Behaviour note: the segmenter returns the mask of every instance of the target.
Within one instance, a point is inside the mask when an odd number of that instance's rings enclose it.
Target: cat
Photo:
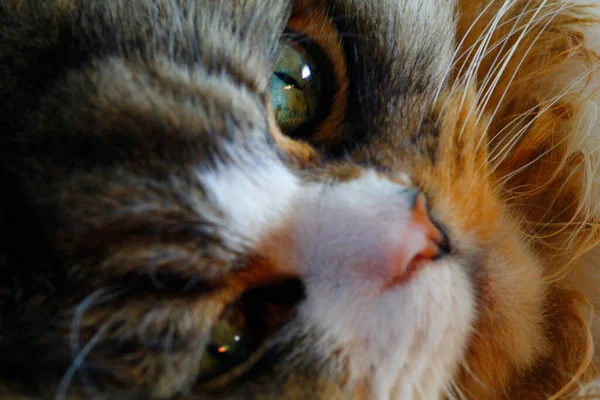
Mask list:
[[[2,182],[0,272],[0,397],[8,399],[538,399],[593,396],[600,360],[593,350],[600,333],[593,308],[598,305],[600,127],[597,121],[600,2],[542,0],[5,0],[0,3],[0,95]]]

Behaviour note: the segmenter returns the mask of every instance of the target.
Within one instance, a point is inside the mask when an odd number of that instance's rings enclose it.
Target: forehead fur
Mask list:
[[[426,1],[406,0],[385,0],[371,1],[339,1],[334,9],[334,17],[341,35],[345,42],[351,78],[355,89],[350,98],[351,107],[369,120],[379,124],[385,115],[389,115],[390,108],[396,108],[414,96],[425,93],[430,94],[442,83],[451,65],[454,37],[454,23],[453,19],[454,3],[448,0],[430,0]]]
[[[39,37],[40,44],[57,45],[70,41],[71,51],[84,58],[117,55],[124,58],[144,58],[167,57],[178,64],[197,65],[201,64],[212,69],[233,68],[233,72],[253,81],[259,66],[268,70],[269,65],[264,60],[274,52],[289,16],[291,2],[274,0],[237,2],[229,1],[206,1],[160,0],[131,2],[120,0],[98,1],[82,1],[76,0],[60,1],[48,0],[41,7],[38,1],[14,0],[8,2],[5,13],[12,12],[11,21],[16,30],[26,29],[32,20],[39,24]],[[238,66],[255,66],[252,73],[241,68],[234,68]],[[18,26],[19,17],[23,19],[23,27]],[[267,83],[259,82],[263,91]],[[261,75],[263,82],[270,74]]]
[[[425,1],[407,0],[372,0],[368,1],[338,1],[334,9],[341,35],[352,44],[356,51],[350,61],[358,63],[357,68],[362,68],[365,79],[375,82],[380,82],[380,89],[387,93],[385,82],[390,87],[395,87],[393,94],[401,94],[400,88],[407,90],[422,90],[429,89],[441,81],[451,62],[454,34],[454,2],[450,0],[429,0]]]

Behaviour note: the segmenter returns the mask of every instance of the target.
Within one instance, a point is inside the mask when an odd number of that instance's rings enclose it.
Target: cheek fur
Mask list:
[[[525,245],[518,240],[518,235],[508,223],[504,223],[501,230],[497,232],[483,263],[474,272],[474,279],[477,290],[478,306],[478,318],[474,328],[466,358],[466,367],[459,379],[461,388],[475,398],[487,398],[500,389],[507,386],[515,372],[520,374],[550,349],[545,333],[544,318],[547,286],[542,276],[542,269],[539,261],[535,259]],[[477,380],[472,379],[471,373],[477,376]]]

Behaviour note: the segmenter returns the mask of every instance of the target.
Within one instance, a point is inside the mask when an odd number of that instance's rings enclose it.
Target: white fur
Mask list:
[[[333,186],[316,185],[304,191],[293,207],[293,215],[286,228],[287,247],[279,250],[280,262],[292,266],[304,279],[308,298],[300,308],[300,317],[309,331],[315,332],[321,341],[315,345],[320,356],[340,348],[353,384],[363,383],[371,388],[371,399],[439,399],[444,394],[462,356],[475,314],[472,287],[466,272],[459,262],[450,257],[434,262],[418,271],[408,282],[386,288],[386,263],[390,262],[388,257],[402,241],[410,240],[413,233],[409,228],[409,205],[405,187],[378,177],[373,173],[366,173],[362,178]]]
[[[236,157],[238,161],[228,164],[219,165],[216,169],[198,172],[198,178],[207,192],[211,201],[225,215],[225,224],[224,231],[242,237],[246,245],[254,245],[282,219],[300,187],[297,177],[275,158],[253,162],[251,160],[239,161],[240,157]]]

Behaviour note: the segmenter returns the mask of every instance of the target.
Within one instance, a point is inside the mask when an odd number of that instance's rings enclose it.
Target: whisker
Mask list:
[[[486,50],[501,19],[508,10],[514,3],[514,1],[506,1],[492,20],[488,30],[485,34],[481,44],[478,47],[472,63],[470,63],[465,74],[461,78],[464,82],[464,87],[473,87],[477,75],[478,67],[482,60]],[[471,115],[474,110],[470,109],[463,125],[460,130],[459,137],[461,137],[466,128],[466,124]],[[464,107],[467,96],[467,91],[465,90],[459,105],[459,109]]]
[[[443,84],[452,72],[459,60],[463,57],[465,53],[464,53],[457,57],[458,53],[466,39],[467,39],[471,31],[485,14],[490,7],[495,3],[489,2],[484,8],[484,9],[480,11],[476,18],[472,21],[470,25],[465,32],[461,40],[457,45],[452,55],[452,60],[444,77],[441,84],[436,91],[434,97],[434,103],[438,101],[439,96],[444,85]],[[445,103],[442,107],[442,111],[445,107]],[[479,39],[475,42],[477,42],[481,39]],[[474,46],[474,43],[470,48]]]
[[[461,41],[457,47],[453,54],[453,58],[455,58],[459,50],[471,31],[475,26],[480,19],[480,18],[484,16],[487,11],[493,4],[493,2],[489,2],[487,6],[479,13],[475,19],[471,24],[467,30]],[[438,127],[441,116],[447,105],[449,100],[453,96],[448,96],[445,101],[441,108],[440,116],[438,118],[435,124]],[[493,18],[488,24],[484,30],[485,31],[492,31],[491,27],[495,20]],[[454,60],[449,67],[449,74],[458,61],[459,60]],[[485,40],[488,35],[481,35],[477,42]],[[461,76],[465,65],[457,72],[457,76]],[[455,85],[451,90],[451,95],[454,90],[458,90],[457,85]],[[470,54],[475,48],[475,44],[473,44],[471,49],[468,54]],[[480,49],[481,45],[477,48]]]
[[[67,392],[70,385],[74,377],[75,373],[77,373],[82,366],[87,356],[100,341],[105,332],[108,330],[108,325],[103,325],[92,337],[76,356],[61,380],[58,387],[55,399],[58,400],[66,400]]]
[[[449,400],[460,400],[454,394],[451,389],[450,389],[446,386],[444,387],[443,387],[442,391],[445,397]],[[452,384],[449,385],[452,386]]]
[[[520,26],[515,29],[512,29],[506,34],[503,37],[499,38],[497,42],[486,51],[486,56],[490,53],[512,36],[525,28],[525,26]],[[520,12],[518,15],[509,18],[504,21],[497,26],[497,29],[502,28],[507,25],[528,15],[537,11],[537,7],[529,10]],[[455,59],[456,63],[467,57],[478,44],[480,44],[484,37],[480,36],[467,48]],[[493,1],[487,5],[493,4]],[[461,42],[461,44],[464,40],[464,37]],[[541,20],[542,18],[537,19]]]
[[[70,348],[73,360],[75,360],[80,352],[80,348],[79,333],[84,315],[93,306],[105,303],[119,296],[121,292],[116,290],[113,286],[113,288],[105,288],[96,290],[89,295],[76,307],[74,315],[72,319],[70,334]]]
[[[519,62],[508,82],[495,108],[491,114],[484,130],[487,132],[492,121],[507,94],[509,89],[522,65],[534,46],[537,42],[545,30],[558,14],[564,10],[564,6],[552,14],[544,26],[532,41]],[[514,55],[517,49],[519,44],[524,37],[527,31],[526,28],[513,46],[501,68],[497,73],[497,77],[496,78],[488,90],[487,99],[481,106],[482,110],[480,114],[477,118],[477,122],[481,118],[483,111],[487,105],[494,89],[507,65]]]
[[[518,37],[515,44],[512,45],[510,50],[507,55],[505,55],[506,58],[500,67],[493,85],[488,89],[487,93],[491,94],[493,89],[499,80],[504,70],[508,64],[514,54],[519,47],[519,45],[529,31],[529,26],[531,26],[531,22],[537,15],[537,14],[542,7],[548,0],[544,0],[541,6],[537,8],[533,16]],[[482,106],[476,106],[475,111],[476,115],[479,114],[478,108],[484,108],[487,103],[487,99]],[[486,135],[482,135],[477,146],[479,148]],[[466,119],[460,134],[461,137],[466,127]],[[479,122],[481,114],[477,116],[476,121]],[[478,63],[482,61],[484,56],[477,60]],[[477,103],[479,104],[480,100],[478,99]],[[506,88],[507,89],[510,85],[507,85]],[[530,4],[531,0],[527,3]],[[469,112],[469,117],[471,114]],[[491,122],[492,117],[490,117]]]
[[[537,114],[537,115],[517,132],[513,134],[508,135],[510,138],[506,144],[490,159],[491,169],[496,170],[503,161],[502,156],[507,157],[511,147],[537,120],[538,116],[549,110],[567,94],[576,88],[578,84],[600,67],[600,63],[595,65],[580,75],[581,76],[554,97],[543,102],[538,105],[546,104]],[[501,184],[502,184],[528,167],[532,165],[559,145],[569,138],[565,137],[560,142],[555,144],[539,156],[534,160],[514,170],[499,179]],[[524,114],[519,118],[525,118],[529,115]],[[495,135],[495,137],[504,131],[502,130]]]

